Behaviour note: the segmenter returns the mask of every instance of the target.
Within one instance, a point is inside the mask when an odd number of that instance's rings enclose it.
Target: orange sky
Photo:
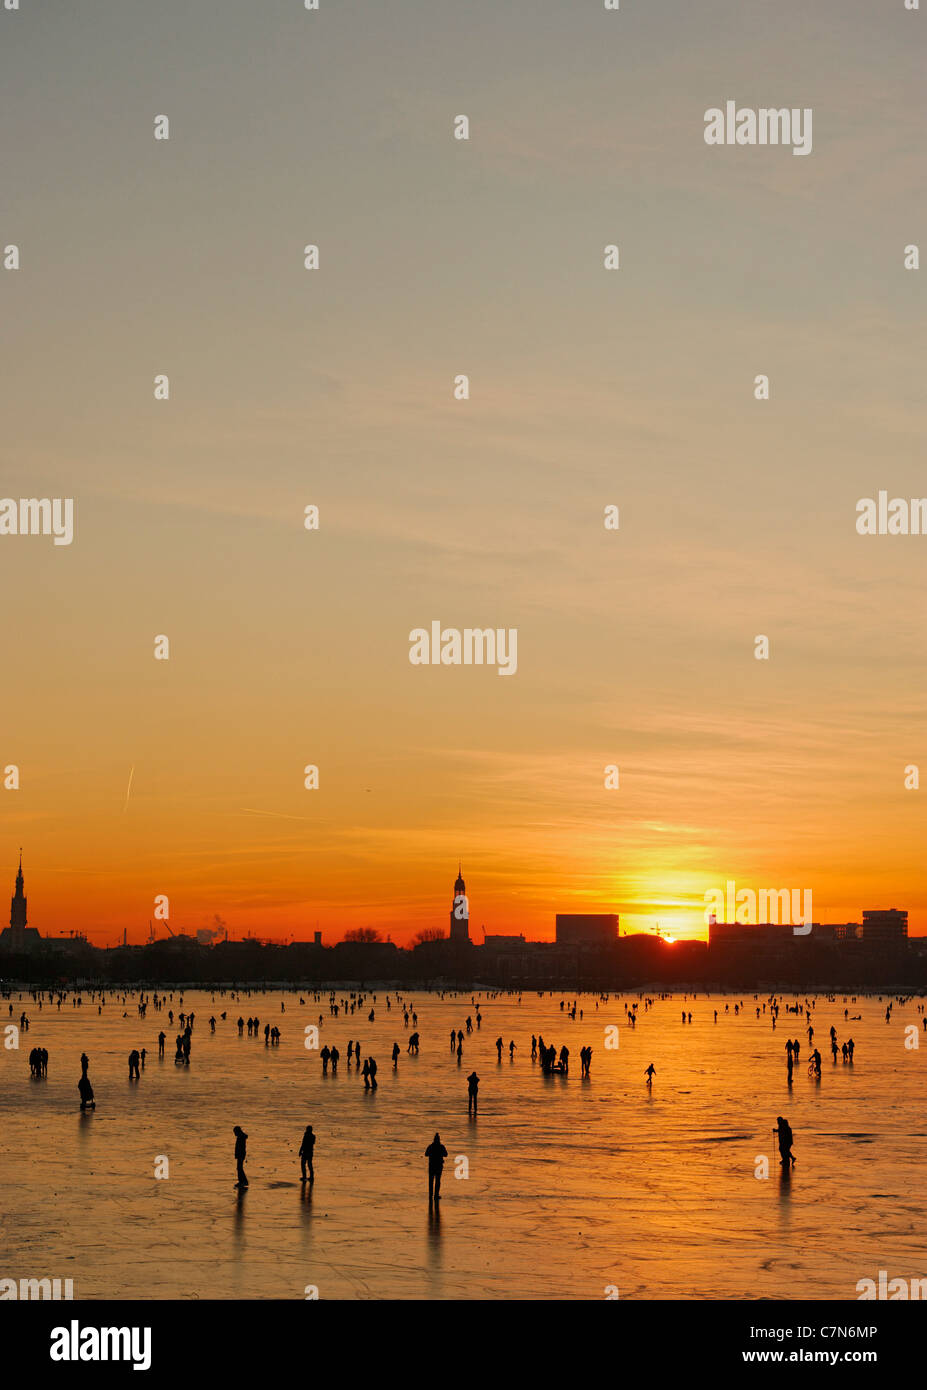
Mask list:
[[[335,938],[369,924],[402,941],[447,921],[458,856],[469,886],[472,928],[551,939],[557,911],[619,911],[625,927],[701,936],[704,892],[722,886],[812,888],[816,918],[856,921],[865,907],[908,907],[913,932],[926,932],[923,791],[904,790],[905,766],[927,767],[922,621],[926,537],[859,537],[858,498],[923,494],[923,279],[902,269],[902,250],[924,223],[920,61],[902,10],[891,23],[857,0],[821,0],[822,21],[796,45],[771,7],[713,6],[730,24],[642,6],[612,17],[540,0],[531,26],[500,5],[472,25],[464,7],[440,7],[430,28],[412,11],[327,12],[323,28],[235,3],[220,27],[186,8],[133,11],[131,43],[116,0],[43,23],[37,6],[19,12],[0,61],[12,122],[1,242],[21,245],[21,270],[0,272],[1,494],[75,498],[75,542],[0,535],[4,668],[0,707],[0,766],[19,766],[21,790],[0,790],[0,859],[11,889],[22,844],[31,923],[45,933],[81,929],[96,942],[145,939],[157,894],[168,894],[175,931],[226,922],[232,934]],[[814,152],[704,146],[703,112],[729,98],[814,107]],[[409,665],[409,632],[442,625],[518,628],[518,672]],[[891,63],[889,90],[869,62],[874,43]],[[471,140],[451,138],[456,113],[470,115]],[[155,374],[170,375],[170,401],[153,400]],[[171,141],[154,142],[152,121],[170,115]],[[303,269],[302,247],[320,245],[320,270]],[[608,243],[621,245],[621,270],[603,270]],[[770,400],[753,399],[755,374],[770,375]],[[454,377],[469,374],[471,399],[454,401]],[[302,788],[307,763],[320,766],[320,790]],[[320,531],[302,528],[308,503],[320,506]],[[158,633],[171,638],[170,661],[153,659]],[[753,659],[756,635],[770,637],[770,661]],[[607,505],[620,506],[620,530],[603,529]],[[603,788],[608,763],[620,766],[620,790]]]

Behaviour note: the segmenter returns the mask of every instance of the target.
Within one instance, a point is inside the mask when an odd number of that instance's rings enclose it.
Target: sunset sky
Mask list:
[[[619,911],[623,928],[702,936],[706,889],[811,887],[818,920],[859,920],[863,907],[908,907],[913,933],[927,933],[924,788],[904,790],[906,764],[926,772],[925,537],[856,535],[858,498],[924,496],[924,273],[903,270],[904,246],[927,243],[923,158],[925,14],[861,0],[602,3],[550,0],[333,3],[309,14],[294,0],[36,5],[16,12],[0,12],[0,246],[19,245],[21,269],[0,272],[0,495],[75,498],[75,542],[0,535],[3,661],[0,766],[19,765],[21,790],[0,790],[0,892],[11,891],[22,844],[30,924],[46,934],[81,929],[97,944],[146,939],[156,894],[168,894],[174,931],[226,922],[231,935],[337,939],[350,927],[375,926],[398,942],[447,923],[459,858],[470,894],[471,930],[552,939],[556,912]],[[704,112],[727,101],[814,109],[813,151],[705,145]],[[518,671],[410,665],[411,629],[443,626],[518,628]],[[153,400],[156,374],[170,375],[170,401]],[[305,244],[320,245],[320,270],[303,269]],[[453,399],[456,374],[470,376],[470,401]],[[603,269],[607,244],[620,246],[621,270]],[[303,789],[307,763],[320,766],[320,790]],[[320,506],[320,531],[302,527],[308,503]],[[753,399],[758,373],[770,376],[770,401]],[[604,530],[606,505],[620,506],[620,531]],[[170,661],[153,659],[156,635],[170,637]],[[770,661],[753,659],[756,635],[770,637]],[[452,138],[459,113],[470,117],[470,141]],[[170,140],[152,138],[157,115],[170,117]],[[604,790],[609,763],[620,766],[620,790]]]

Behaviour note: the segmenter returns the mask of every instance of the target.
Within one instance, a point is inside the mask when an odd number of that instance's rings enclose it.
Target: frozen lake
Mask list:
[[[32,1023],[17,1049],[0,1052],[0,1278],[72,1278],[76,1298],[303,1298],[309,1284],[324,1298],[435,1299],[604,1299],[609,1284],[627,1299],[697,1298],[854,1299],[861,1278],[927,1276],[923,1237],[927,1167],[924,1107],[927,1040],[917,999],[895,1007],[886,1023],[886,999],[818,996],[812,1019],[824,1066],[820,1082],[808,1076],[805,1017],[781,1012],[776,1030],[751,994],[686,998],[694,1022],[682,1025],[683,994],[657,1000],[630,1029],[624,1007],[639,996],[577,998],[584,1019],[560,1012],[561,995],[403,995],[417,1012],[422,1051],[410,1057],[401,1007],[378,988],[354,1015],[331,1017],[326,994],[275,991],[231,994],[173,990],[163,1011],[137,1016],[137,996],[108,993],[102,1015],[86,991],[80,1008],[11,994],[0,1014],[4,1026],[26,1011]],[[438,1129],[449,1152],[438,1218],[428,1211],[425,1148]],[[570,1075],[545,1076],[530,1056],[531,1033],[570,1050]],[[323,1076],[319,1053],[304,1048],[304,1029],[322,1014],[321,1040],[342,1053],[337,1075]],[[298,1145],[307,1122],[316,1129],[316,1181],[309,1194],[299,1180]],[[797,1167],[782,1179],[773,1129],[779,1113],[792,1123]],[[377,1060],[379,1087],[371,1094],[346,1058],[349,1037]],[[196,1012],[190,1068],[174,1065],[179,1008]],[[234,1124],[248,1132],[248,1192],[235,1190]],[[483,1027],[464,1038],[462,1062],[449,1050],[449,1032],[475,1013],[479,1001]],[[79,1113],[80,1052],[88,1052],[97,1109]],[[856,1042],[853,1066],[831,1060],[828,1031]],[[32,1047],[49,1049],[48,1079],[32,1080],[27,1058]],[[475,1068],[481,1079],[478,1119],[468,1120],[466,1075]],[[803,1053],[788,1090],[785,1038],[800,1038]],[[127,1057],[133,1047],[149,1051],[140,1081],[129,1083]],[[260,1017],[260,1037],[238,1036],[238,1014]],[[580,1079],[579,1048],[594,1048],[590,1079]],[[282,1030],[279,1047],[264,1046],[265,1022]],[[605,1050],[606,1026],[618,1025],[619,1049]],[[905,1025],[918,1029],[919,1049],[905,1048]],[[154,1178],[158,1155],[169,1158],[169,1178]],[[769,1179],[754,1176],[759,1155],[769,1158]],[[468,1177],[454,1178],[457,1155],[467,1158]],[[642,1073],[651,1061],[657,1069],[651,1092]],[[395,1072],[389,1059],[394,1040],[403,1049]],[[158,1059],[157,1034],[167,1033],[166,1058]],[[500,1033],[506,1045],[500,1065],[494,1044]]]

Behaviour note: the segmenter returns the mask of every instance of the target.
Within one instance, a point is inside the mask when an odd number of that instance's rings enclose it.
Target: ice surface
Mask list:
[[[196,1011],[191,1067],[175,1066],[168,1010],[137,1018],[135,999],[109,993],[102,1016],[86,992],[80,1009],[12,997],[14,1022],[24,1007],[32,1022],[17,1051],[0,1049],[0,1277],[72,1278],[77,1298],[303,1298],[308,1284],[323,1298],[438,1299],[603,1299],[612,1284],[622,1299],[699,1298],[854,1299],[860,1278],[927,1276],[922,1235],[927,1168],[924,1109],[927,1038],[914,1000],[884,1019],[885,1000],[818,1000],[813,1022],[824,1065],[820,1083],[807,1076],[804,1017],[755,1018],[753,995],[687,999],[694,1023],[681,1024],[682,994],[655,1004],[631,1031],[621,1002],[580,997],[583,1021],[560,1013],[560,995],[481,996],[482,1029],[465,1038],[461,1066],[449,1047],[449,1033],[476,1012],[470,996],[406,995],[418,1012],[421,1055],[408,1056],[402,1013],[378,987],[373,1024],[364,1008],[332,1019],[326,998],[275,991],[234,997],[187,990],[182,1008]],[[439,1219],[429,1215],[424,1149],[438,1129],[449,1151]],[[545,1077],[530,1056],[531,1032],[571,1049],[570,1075]],[[321,1043],[337,1044],[342,1056],[337,1076],[323,1077],[319,1053],[304,1048],[304,1028],[322,1015]],[[787,1183],[781,1179],[773,1130],[778,1113],[792,1123],[797,1166]],[[310,1196],[301,1184],[296,1150],[307,1122],[317,1131],[316,1180]],[[349,1036],[378,1061],[378,1090],[370,1094],[346,1057]],[[98,1109],[81,1116],[77,1090],[80,1051],[87,1051]],[[234,1124],[248,1132],[248,1192],[235,1191]],[[856,1043],[854,1066],[832,1063],[827,1041],[830,1023]],[[50,1050],[48,1080],[30,1079],[27,1054],[36,1045]],[[479,1119],[468,1121],[466,1075],[475,1067],[481,1078]],[[785,1037],[799,1037],[803,1055],[787,1090]],[[127,1053],[145,1045],[149,1055],[139,1083],[128,1081]],[[237,1036],[238,1015],[259,1015],[261,1037]],[[591,1079],[580,1080],[579,1047],[594,1047]],[[279,1047],[264,1046],[264,1022],[283,1030]],[[904,1026],[914,1023],[923,1046],[905,1049]],[[619,1050],[603,1048],[608,1024],[619,1026]],[[169,1157],[170,1178],[155,1180],[156,1156]],[[753,1176],[759,1155],[769,1157],[769,1180]],[[454,1178],[456,1156],[468,1159],[469,1177]],[[649,1093],[642,1071],[653,1060],[658,1073]],[[157,1033],[167,1033],[166,1059],[157,1059]],[[394,1039],[403,1049],[395,1073],[389,1057]],[[493,1041],[501,1033],[507,1047],[500,1066]],[[208,1018],[228,1012],[211,1036]],[[844,1006],[863,1019],[845,1023]]]

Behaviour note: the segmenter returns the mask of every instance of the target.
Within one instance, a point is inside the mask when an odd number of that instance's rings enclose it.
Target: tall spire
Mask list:
[[[460,944],[469,942],[469,907],[466,895],[466,886],[462,876],[462,862],[459,860],[459,867],[458,876],[454,886],[454,899],[450,914],[450,941]]]
[[[27,903],[24,892],[24,885],[22,867],[22,850],[20,847],[20,857],[14,896],[11,901],[11,911],[10,926],[13,931],[14,939],[18,940],[27,923]]]

